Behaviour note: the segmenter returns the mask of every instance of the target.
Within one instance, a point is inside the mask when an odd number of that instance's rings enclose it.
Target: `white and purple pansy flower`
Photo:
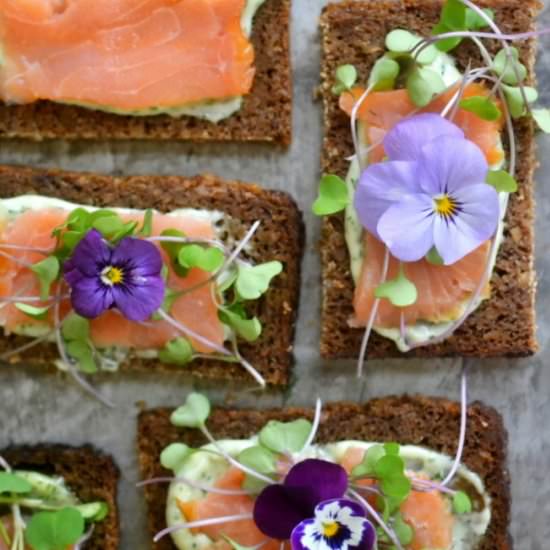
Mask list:
[[[292,550],[348,550],[352,549],[371,550],[375,547],[376,537],[376,532],[371,522],[367,520],[364,509],[359,503],[345,499],[335,499],[322,502],[315,507],[314,517],[303,521],[293,530],[291,537]]]
[[[159,250],[154,244],[137,238],[125,237],[113,248],[96,229],[91,229],[76,247],[71,257],[64,265],[64,276],[71,289],[71,302],[74,309],[81,316],[92,319],[96,318],[108,309],[117,308],[124,317],[132,321],[145,321],[160,308],[164,300],[165,286],[162,276],[163,261]]]
[[[498,193],[486,180],[489,168],[486,158],[478,146],[465,138],[462,129],[437,114],[421,114],[404,120],[396,125],[384,138],[384,147],[389,161],[374,164],[366,168],[360,178],[354,200],[355,207],[362,225],[387,246],[394,257],[405,262],[419,261],[435,247],[445,265],[453,264],[477,248],[496,233],[500,212]]]
[[[254,514],[254,520],[258,528],[268,537],[280,540],[288,540],[296,526],[303,521],[313,517],[316,506],[322,502],[343,497],[348,487],[348,477],[346,472],[339,464],[317,459],[307,459],[296,464],[289,471],[283,483],[269,485],[263,490],[255,501]]]

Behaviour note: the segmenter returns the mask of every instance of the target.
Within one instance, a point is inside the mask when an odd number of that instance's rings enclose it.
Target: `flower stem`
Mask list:
[[[267,384],[264,378],[241,354],[238,348],[238,344],[235,336],[233,336],[232,341],[232,345],[235,356],[239,361],[241,365],[258,383],[262,388],[265,388]]]
[[[322,402],[319,397],[316,402],[316,406],[314,418],[311,431],[306,442],[302,448],[300,453],[303,453],[307,448],[311,446],[317,434],[320,423],[322,410]]]
[[[374,86],[370,84],[360,97],[358,101],[354,105],[352,110],[350,119],[352,138],[355,152],[359,167],[361,171],[363,166],[363,161],[361,153],[359,150],[359,139],[357,131],[357,119],[359,111],[361,106],[373,90]]]
[[[263,475],[255,470],[244,465],[239,462],[226,452],[218,443],[212,435],[204,423],[200,428],[201,431],[209,441],[224,458],[228,462],[233,466],[237,468],[246,474],[266,483],[273,484],[273,479]]]
[[[363,374],[363,368],[368,344],[378,310],[380,299],[376,298],[374,301],[366,327],[363,338],[357,365],[357,377],[361,378]],[[380,284],[383,284],[386,280],[388,272],[390,252],[388,248],[386,247]]]
[[[156,543],[165,536],[174,532],[184,529],[189,529],[232,522],[249,520],[253,518],[252,514],[238,514],[236,515],[226,516],[201,520],[174,525],[159,532],[154,538],[154,542]]]
[[[379,525],[390,539],[398,550],[404,550],[401,544],[394,531],[386,524],[382,518],[370,504],[360,494],[353,490],[349,490],[349,494],[360,503]]]

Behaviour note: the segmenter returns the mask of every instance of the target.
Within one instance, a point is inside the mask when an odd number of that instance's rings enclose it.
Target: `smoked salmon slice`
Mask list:
[[[1,248],[1,243],[29,248],[52,250],[56,242],[51,236],[53,229],[64,223],[68,212],[61,209],[43,209],[38,210],[28,210],[15,218],[0,237],[0,251],[8,253],[15,259],[7,261],[10,269],[3,269],[0,262],[0,298],[26,297],[39,296],[39,287],[36,277],[25,266],[17,262],[36,263],[45,257],[37,252]],[[208,281],[210,274],[198,269],[193,269],[184,277],[179,277],[170,269],[167,286],[176,291],[189,290],[174,302],[171,313],[176,320],[220,347],[225,339],[223,326],[219,320],[217,306],[211,283],[196,287]],[[152,321],[141,324],[129,321],[111,309],[90,323],[91,337],[95,345],[101,348],[117,346],[139,349],[159,349],[165,346],[169,341],[183,335],[166,321]],[[156,213],[153,219],[153,235],[159,235],[168,228],[177,229],[189,237],[200,239],[214,239],[215,234],[210,220],[191,216],[170,216]],[[8,332],[21,325],[48,324],[47,321],[35,321],[10,304],[0,304],[0,322]],[[194,349],[203,353],[211,353],[211,349],[200,342],[192,341]],[[142,216],[121,216],[127,221],[132,220],[141,221]],[[62,312],[66,313],[71,309],[67,300],[62,306]],[[48,323],[53,324],[51,316]],[[39,306],[40,302],[31,304]]]
[[[427,492],[411,491],[410,495],[401,506],[401,512],[404,520],[414,528],[414,537],[411,543],[406,546],[407,550],[421,550],[441,548],[451,548],[454,520],[450,506],[446,499],[437,491]],[[342,459],[341,464],[349,474],[362,461],[366,452],[362,449],[351,447],[347,450]]]
[[[247,0],[0,0],[0,47],[4,56],[0,65],[0,99],[8,103],[29,103],[39,100],[75,103],[106,107],[126,112],[162,107],[178,107],[208,100],[221,100],[247,94],[251,89],[255,72],[253,47],[241,26],[241,17]]]
[[[200,527],[192,531],[197,532],[202,532],[214,540],[222,539],[223,536],[229,537],[243,546],[252,547],[269,540],[261,549],[274,550],[280,550],[282,542],[269,539],[259,530],[252,518],[254,506],[254,501],[252,497],[247,495],[222,495],[214,493],[208,493],[206,497],[200,500],[192,501],[178,501],[178,505],[185,521],[190,522],[231,515],[250,514],[250,519],[234,521],[221,524]],[[232,466],[215,484],[215,488],[235,490],[241,490],[245,476],[243,472]],[[216,544],[216,549],[223,550],[230,550],[230,546],[222,548]]]
[[[484,244],[455,264],[448,266],[434,265],[425,260],[403,264],[405,274],[415,285],[418,291],[418,298],[415,304],[406,308],[397,308],[387,300],[380,300],[374,326],[384,328],[399,328],[403,314],[405,323],[410,325],[422,320],[435,323],[455,320],[461,313],[461,306],[476,291],[485,272],[489,254],[489,242]],[[399,90],[370,93],[358,109],[358,117],[364,124],[366,142],[373,145],[379,144],[370,151],[369,162],[381,162],[385,156],[382,141],[387,133],[400,121],[418,111],[440,113],[453,97],[458,88],[452,87],[421,111],[412,103],[406,90]],[[364,259],[360,277],[354,293],[354,317],[350,322],[353,327],[365,326],[370,317],[375,298],[373,293],[381,281],[385,250],[382,243],[365,231],[364,242]],[[500,134],[503,124],[503,117],[498,121],[487,121],[468,111],[459,108],[453,120],[465,133],[466,138],[477,144],[484,153],[489,163],[494,164],[504,159],[500,141]],[[340,96],[340,107],[350,115],[356,101],[360,98],[364,90],[357,88]],[[466,86],[463,97],[486,96],[490,93],[483,85],[475,83]],[[399,262],[391,256],[387,279],[395,279],[399,270]],[[481,295],[485,298],[489,296],[490,289],[488,284]]]

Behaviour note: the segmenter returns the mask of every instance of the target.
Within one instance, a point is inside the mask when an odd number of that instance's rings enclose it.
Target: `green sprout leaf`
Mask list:
[[[375,474],[375,468],[377,463],[382,457],[386,455],[386,448],[382,445],[374,445],[368,449],[363,458],[362,462],[352,470],[352,476],[359,478],[359,477],[372,476]]]
[[[503,49],[498,52],[493,61],[493,68],[496,73],[501,76],[503,81],[505,84],[516,85],[523,81],[527,75],[527,69],[519,60],[519,53],[516,47],[510,47],[509,50],[510,54],[510,58],[508,58],[507,50]]]
[[[526,107],[520,87],[516,87],[505,85],[503,85],[503,90],[507,101],[511,116],[514,118],[519,118],[526,113]],[[531,103],[535,102],[538,98],[538,93],[536,89],[531,87],[526,86],[523,89],[528,102]]]
[[[400,445],[397,443],[391,442],[387,442],[389,443],[384,443],[383,447],[387,455],[394,455],[398,456],[400,451]]]
[[[375,297],[382,299],[388,299],[395,307],[407,307],[413,305],[416,301],[418,297],[417,289],[413,282],[406,278],[402,264],[400,267],[399,273],[395,279],[387,281],[379,285],[375,290]]]
[[[430,250],[426,256],[426,260],[433,265],[444,265],[444,261],[437,250],[434,245]]]
[[[417,107],[425,107],[431,102],[435,95],[439,94],[445,90],[445,85],[441,76],[434,70],[422,67],[415,67],[410,74],[407,80],[407,88],[410,98]]]
[[[66,343],[67,353],[78,362],[78,368],[83,372],[89,374],[95,374],[98,370],[94,355],[93,350],[88,341],[74,340]]]
[[[170,419],[172,424],[177,427],[200,428],[204,425],[210,414],[211,407],[208,398],[201,394],[197,393],[191,393],[188,396],[184,404],[175,410],[172,414]]]
[[[550,133],[550,109],[533,109],[532,112],[533,117],[538,126],[542,131],[546,133]]]
[[[269,475],[273,474],[276,470],[276,455],[268,449],[259,445],[245,449],[238,455],[237,460],[242,464],[262,474]],[[254,493],[258,493],[268,484],[256,478],[247,475],[243,484],[243,489],[250,491]]]
[[[198,268],[204,271],[211,272],[215,272],[223,265],[225,257],[223,252],[218,247],[205,247],[195,244],[191,244],[182,246],[178,254],[178,261],[181,266],[188,269],[193,268]]]
[[[153,227],[153,223],[154,211],[151,209],[147,209],[144,216],[143,224],[141,228],[137,234],[146,238],[152,236]]]
[[[239,297],[245,300],[256,300],[267,291],[273,278],[280,274],[283,268],[282,264],[277,261],[273,261],[255,266],[239,266],[237,279],[235,283],[235,287]]]
[[[36,307],[26,303],[15,303],[14,306],[19,310],[29,317],[38,320],[46,320],[50,306],[40,307]]]
[[[67,227],[71,230],[78,232],[83,232],[89,229],[91,225],[92,221],[92,215],[88,211],[83,208],[77,208],[71,212],[67,220]]]
[[[233,329],[238,336],[249,342],[254,342],[259,338],[262,332],[262,325],[257,317],[250,319],[248,319],[245,311],[241,304],[236,304],[228,308],[224,308],[220,310],[219,317],[221,321]]]
[[[386,46],[389,51],[395,54],[400,54],[410,55],[410,53],[422,40],[422,38],[408,31],[400,29],[392,31],[386,36]],[[432,44],[423,48],[415,60],[422,65],[429,65],[435,60],[439,52]]]
[[[84,519],[80,512],[74,508],[66,508],[53,512],[40,512],[33,515],[29,522],[25,531],[25,538],[28,544],[35,550],[63,550],[77,542],[84,533],[85,525]]]
[[[189,341],[183,337],[179,337],[167,343],[165,347],[159,353],[159,358],[161,362],[169,364],[182,365],[186,365],[193,360],[193,349]]]
[[[494,101],[487,97],[481,96],[475,96],[464,99],[460,102],[460,107],[465,110],[473,113],[483,120],[492,121],[498,121],[503,114]]]
[[[177,473],[181,468],[189,456],[195,452],[192,448],[182,443],[173,443],[165,448],[162,452],[160,457],[160,461],[163,467]]]
[[[491,185],[499,192],[513,193],[518,190],[518,184],[514,177],[510,175],[507,171],[503,170],[499,170],[497,171],[489,171],[487,177],[486,182]]]
[[[466,8],[466,25],[467,29],[475,31],[483,29],[488,26],[488,22],[476,12],[470,8]],[[493,9],[486,8],[482,10],[485,14],[490,20],[494,21],[495,15]]]
[[[338,67],[336,71],[336,83],[332,90],[334,94],[339,95],[345,91],[349,90],[353,87],[357,80],[358,75],[355,66],[351,65],[343,65]]]
[[[345,181],[341,178],[335,175],[323,175],[320,182],[319,195],[312,207],[313,213],[319,216],[329,215],[344,210],[350,204],[351,198]]]
[[[161,242],[161,246],[167,253],[171,260],[176,260],[182,247],[185,243],[169,242]],[[167,229],[161,232],[161,237],[173,237],[183,239],[187,236],[183,232],[176,229]]]
[[[92,522],[99,522],[105,519],[109,512],[109,508],[106,502],[100,501],[79,505],[74,508],[82,515],[85,520]]]
[[[68,341],[73,340],[87,340],[89,336],[90,324],[86,318],[82,317],[75,313],[72,313],[64,319],[61,329],[63,338]]]
[[[447,0],[443,7],[441,15],[441,22],[449,29],[460,31],[466,29],[466,6],[459,0]]]
[[[397,78],[400,72],[400,65],[394,60],[385,56],[377,60],[370,74],[368,85],[373,87],[373,91],[384,91],[393,89]]]
[[[396,535],[402,545],[406,546],[412,543],[414,536],[414,530],[409,524],[405,522],[401,513],[397,513],[394,517],[393,528]]]
[[[439,51],[444,52],[448,52],[452,50],[458,46],[462,42],[462,38],[458,37],[451,38],[439,39],[435,46]],[[447,33],[453,31],[443,23],[440,22],[433,28],[432,33],[434,35],[438,35]]]
[[[29,493],[32,489],[32,485],[28,481],[21,477],[15,474],[6,472],[0,472],[0,493],[11,493],[22,494]]]
[[[453,508],[455,513],[460,515],[470,513],[472,512],[472,504],[470,499],[467,494],[461,491],[457,491],[453,497]]]
[[[259,441],[265,447],[277,453],[281,453],[288,452],[292,453],[301,451],[307,441],[311,431],[312,427],[311,423],[304,419],[299,419],[294,421],[285,423],[276,421],[269,421],[259,434]]]
[[[58,259],[54,256],[50,256],[33,265],[31,269],[38,277],[40,284],[40,296],[42,300],[48,299],[50,292],[50,288],[53,282],[58,278],[60,271],[60,264]]]

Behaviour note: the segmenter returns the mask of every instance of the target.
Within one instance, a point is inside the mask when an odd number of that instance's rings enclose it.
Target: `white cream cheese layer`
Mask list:
[[[451,548],[442,550],[473,550],[486,531],[491,519],[491,500],[480,477],[466,467],[460,466],[455,479],[467,484],[476,493],[483,504],[482,509],[468,514],[456,516],[453,531],[453,542]],[[222,477],[229,468],[227,461],[216,452],[214,445],[206,445],[189,457],[175,474],[199,485],[212,486]],[[450,470],[454,461],[449,456],[414,445],[401,446],[400,455],[405,461],[409,471],[413,471],[419,475],[424,474],[432,479],[443,478]],[[166,519],[168,527],[177,525],[185,521],[177,504],[177,500],[185,502],[204,498],[207,493],[180,482],[174,482],[170,485],[166,508]],[[337,443],[309,447],[304,455],[295,455],[295,461],[313,457],[340,463],[348,449],[353,448],[367,449],[377,443],[357,441],[345,441]],[[206,550],[213,541],[204,534],[195,534],[187,529],[181,529],[172,534],[173,541],[180,550]],[[217,443],[231,456],[236,457],[245,449],[257,444],[257,437],[244,440],[222,440]]]
[[[107,112],[122,115],[129,115],[138,117],[159,115],[163,114],[176,118],[183,116],[189,116],[207,120],[214,123],[217,123],[229,117],[237,112],[242,108],[243,96],[237,96],[228,99],[220,100],[207,100],[199,103],[168,107],[160,107],[154,106],[148,109],[134,110],[130,110],[120,109],[106,105],[92,105],[82,102],[72,102],[68,101],[63,103],[75,105],[93,110]],[[254,16],[265,0],[248,0],[242,13],[241,20],[241,26],[246,36],[251,37]],[[0,44],[0,65],[2,61]]]
[[[401,352],[406,352],[411,349],[411,345],[423,343],[429,340],[438,338],[451,328],[454,321],[435,323],[420,321],[413,325],[407,325],[405,329],[405,339],[398,328],[386,328],[374,326],[373,330],[379,334],[393,341]],[[358,218],[354,205],[350,204],[345,213],[345,228],[346,242],[349,250],[351,272],[355,285],[359,283],[364,256],[363,228]],[[462,75],[456,68],[453,58],[447,54],[440,54],[429,67],[441,75],[446,86],[449,87],[458,82]],[[496,245],[490,260],[490,273],[493,272],[499,248],[502,241],[505,226],[504,221],[509,197],[508,193],[500,193],[500,219],[496,235]],[[360,169],[358,161],[355,157],[351,162],[346,179],[349,193],[353,198],[360,173]],[[469,300],[464,301],[459,308],[459,317],[470,305],[471,313],[477,309],[485,299],[480,295],[471,306]],[[362,139],[366,135],[364,125],[359,122],[360,149],[364,150],[370,145]],[[505,164],[504,160],[492,166],[490,170],[501,170]]]

